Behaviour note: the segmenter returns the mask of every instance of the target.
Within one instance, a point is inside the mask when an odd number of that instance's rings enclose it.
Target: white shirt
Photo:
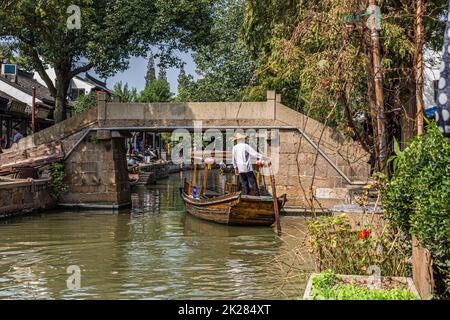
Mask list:
[[[263,158],[263,156],[247,144],[243,142],[240,142],[233,147],[232,152],[232,161],[233,167],[238,169],[239,173],[245,173],[253,171],[252,165],[253,161],[252,162],[253,158]]]

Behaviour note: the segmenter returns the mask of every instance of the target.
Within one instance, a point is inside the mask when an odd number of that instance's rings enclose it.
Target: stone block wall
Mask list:
[[[287,207],[303,208],[307,210],[312,208],[328,210],[334,205],[346,203],[351,203],[350,185],[340,172],[331,165],[303,135],[301,131],[307,135],[326,155],[337,168],[341,170],[352,183],[363,184],[367,182],[370,173],[369,156],[357,143],[344,138],[341,134],[318,122],[280,104],[277,104],[277,119],[283,123],[298,128],[300,131],[281,131],[279,153],[280,157],[279,168],[276,177],[278,194],[286,193],[288,198]]]
[[[97,108],[95,108],[74,116],[62,122],[45,129],[25,138],[21,139],[19,143],[15,144],[9,149],[4,150],[4,152],[14,152],[26,150],[42,144],[45,144],[57,141],[61,141],[93,125],[97,123]]]
[[[54,200],[50,197],[48,189],[48,180],[14,180],[0,179],[0,219],[2,218],[14,216],[45,209],[51,209],[54,205]]]
[[[60,203],[64,205],[73,205],[90,207],[101,206],[113,208],[129,205],[131,197],[127,168],[125,143],[124,138],[101,137],[101,140],[91,139],[88,136],[76,149],[65,162],[65,170],[69,188],[69,192],[61,197]],[[96,135],[94,132],[90,135]]]

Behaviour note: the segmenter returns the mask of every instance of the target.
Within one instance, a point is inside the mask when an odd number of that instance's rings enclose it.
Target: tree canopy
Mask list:
[[[197,72],[200,77],[195,81],[192,76],[186,75],[184,69],[181,70],[179,78],[178,96],[177,101],[233,101],[240,100],[244,94],[245,88],[249,86],[255,67],[255,62],[241,37],[244,16],[245,0],[217,0],[213,8],[213,18],[214,22],[212,26],[210,40],[205,45],[199,46],[193,54],[194,60],[197,66]]]
[[[128,83],[123,84],[121,80],[114,85],[112,94],[115,96],[120,97],[122,103],[123,102],[138,102],[139,97],[138,96],[137,89],[135,88],[129,88]]]
[[[149,55],[148,59],[147,72],[145,78],[146,82],[146,86],[147,85],[152,81],[156,79],[156,74],[154,57],[152,52],[150,52]]]
[[[168,82],[164,79],[156,79],[149,83],[141,93],[139,98],[139,102],[145,103],[164,102],[169,102],[173,99],[173,94],[170,90],[170,86]]]
[[[195,47],[208,39],[211,20],[211,0],[52,0],[43,1],[31,0],[18,0],[12,2],[4,3],[0,12],[0,39],[8,39],[20,53],[28,65],[37,71],[45,82],[51,94],[56,100],[55,121],[64,120],[66,113],[66,96],[70,81],[76,75],[94,68],[98,74],[105,77],[127,68],[130,57],[145,55],[151,46],[158,45],[166,61],[173,62],[172,56],[173,50],[184,50]],[[54,67],[56,75],[56,84],[45,72],[47,66]],[[81,28],[76,28],[79,20]],[[77,7],[80,13],[77,17]]]
[[[257,58],[256,85],[250,89],[250,98],[255,99],[263,99],[267,89],[278,90],[283,96],[283,102],[289,106],[341,130],[350,137],[358,141],[368,150],[373,152],[374,120],[373,106],[370,104],[374,101],[371,33],[367,25],[367,16],[362,15],[368,6],[368,1],[364,0],[279,1],[247,0],[243,36],[253,55]],[[415,1],[382,0],[377,2],[381,9],[382,28],[380,38],[382,50],[383,84],[384,88],[387,129],[391,142],[393,136],[401,140],[400,130],[408,121],[414,124],[415,116],[414,106],[415,92]],[[445,10],[445,0],[426,1],[425,28],[425,40],[428,46],[437,49],[442,45],[443,23],[439,19]]]

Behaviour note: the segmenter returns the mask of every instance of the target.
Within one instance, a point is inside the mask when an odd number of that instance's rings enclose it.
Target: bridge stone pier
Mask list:
[[[117,208],[129,205],[131,200],[130,185],[128,181],[128,173],[127,169],[125,141],[124,137],[113,132],[106,131],[92,134],[78,145],[77,150],[72,153],[65,161],[65,171],[70,192],[61,196],[61,204],[71,206],[75,204],[95,208]]]
[[[17,146],[5,152],[19,152],[44,143],[61,143],[65,154],[65,167],[69,192],[61,197],[60,204],[94,207],[109,207],[116,208],[130,204],[130,187],[127,178],[125,140],[130,131],[162,131],[170,132],[178,128],[193,129],[195,121],[201,121],[204,129],[244,128],[278,129],[280,141],[279,150],[280,157],[279,168],[276,177],[278,194],[286,193],[288,198],[287,207],[296,210],[326,209],[336,204],[349,203],[352,190],[366,183],[370,174],[369,155],[356,143],[346,138],[340,133],[310,118],[281,104],[281,96],[270,90],[267,95],[267,101],[259,102],[222,102],[155,104],[135,104],[108,102],[104,93],[98,94],[98,107],[23,139]]]

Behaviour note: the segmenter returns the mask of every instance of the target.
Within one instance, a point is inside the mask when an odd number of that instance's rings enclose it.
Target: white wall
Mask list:
[[[70,88],[77,89],[85,89],[85,93],[88,94],[95,88],[95,86],[82,80],[77,78],[73,78],[72,81],[72,87]]]
[[[437,105],[434,99],[434,90],[433,81],[439,80],[440,74],[439,70],[441,65],[442,57],[440,53],[429,50],[425,50],[424,53],[425,64],[424,71],[424,90],[423,94],[424,102],[424,108],[427,109]]]
[[[77,78],[73,78],[71,82],[70,89],[84,89],[87,94],[91,92],[91,90],[95,88],[95,86],[89,83]],[[53,84],[55,84],[56,75],[54,70],[55,69],[51,68],[46,70],[46,72],[51,80],[52,80]],[[38,81],[38,82],[46,87],[48,87],[47,86],[43,80],[38,73],[39,72],[35,72],[34,75],[34,79]]]

